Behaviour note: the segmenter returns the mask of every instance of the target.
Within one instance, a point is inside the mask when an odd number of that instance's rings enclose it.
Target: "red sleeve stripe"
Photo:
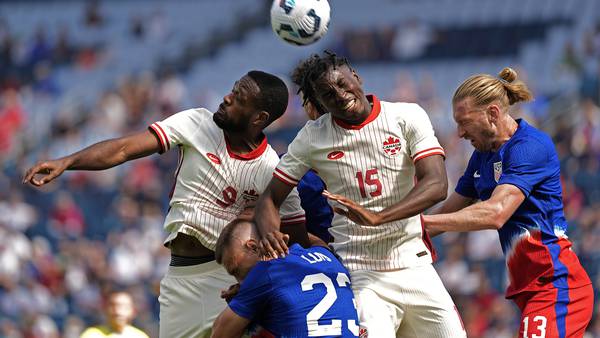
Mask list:
[[[275,176],[286,183],[290,184],[294,186],[298,184],[298,180],[288,175],[282,171],[278,168],[275,168],[274,175]]]
[[[153,123],[151,126],[157,133],[159,135],[159,139],[160,139],[163,146],[163,149],[168,150],[170,149],[170,147],[167,136],[162,127],[157,123]]]
[[[445,157],[445,155],[444,150],[440,147],[434,147],[436,148],[432,148],[424,150],[416,154],[413,158],[413,162],[415,162],[423,158],[434,155],[441,155]]]
[[[149,128],[155,135],[158,138],[160,147],[160,154],[164,153],[166,150],[163,143],[162,136],[159,130],[153,124],[149,126]]]
[[[296,184],[290,182],[275,172],[274,171],[273,176],[281,181],[287,185],[288,185],[292,187],[296,187]]]

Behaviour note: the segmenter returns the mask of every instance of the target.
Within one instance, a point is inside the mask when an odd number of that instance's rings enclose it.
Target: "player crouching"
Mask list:
[[[256,323],[278,337],[307,337],[311,336],[328,337],[359,337],[358,319],[349,277],[348,271],[326,247],[316,245],[306,250],[296,243],[290,246],[289,255],[283,258],[261,261],[257,232],[254,223],[239,219],[228,224],[222,232],[217,242],[216,259],[233,276],[240,282],[239,292],[232,298],[227,307],[218,317],[213,326],[212,337],[241,337],[250,323]]]

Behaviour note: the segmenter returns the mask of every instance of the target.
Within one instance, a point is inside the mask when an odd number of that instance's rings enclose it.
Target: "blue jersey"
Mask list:
[[[309,170],[298,183],[297,188],[301,202],[301,206],[305,210],[306,224],[307,231],[320,238],[327,243],[331,242],[333,239],[328,230],[330,228],[333,217],[333,211],[327,200],[322,194],[325,188],[325,184],[317,174],[313,171]]]
[[[484,152],[474,151],[465,172],[458,182],[456,192],[467,197],[483,200],[489,199],[497,185],[510,184],[519,188],[526,198],[523,202],[499,231],[499,235],[503,251],[506,256],[510,282],[507,292],[507,298],[524,291],[534,291],[551,287],[564,288],[588,285],[590,281],[574,253],[570,250],[571,244],[566,238],[567,224],[563,211],[559,161],[552,140],[545,134],[519,118],[517,132],[495,152]]]
[[[278,337],[358,337],[358,319],[348,272],[329,250],[323,247],[302,248],[297,243],[290,247],[289,255],[284,258],[269,261],[259,262],[248,274],[242,283],[239,292],[228,305],[237,315],[251,320]]]

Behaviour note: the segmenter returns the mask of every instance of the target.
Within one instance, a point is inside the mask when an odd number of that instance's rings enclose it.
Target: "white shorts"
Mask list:
[[[361,328],[365,328],[369,337],[381,338],[410,337],[420,338],[425,337],[430,338],[467,337],[462,321],[454,303],[432,265],[428,264],[421,266],[407,268],[395,271],[384,272],[360,270],[351,272],[352,287],[354,291]]]
[[[202,264],[182,267],[170,266],[167,273],[161,281],[159,301],[160,305],[160,325],[159,332],[161,338],[183,338],[210,337],[212,325],[217,316],[226,308],[226,301],[220,298],[221,290],[225,290],[237,282],[234,277],[230,276],[223,267],[213,261]]]

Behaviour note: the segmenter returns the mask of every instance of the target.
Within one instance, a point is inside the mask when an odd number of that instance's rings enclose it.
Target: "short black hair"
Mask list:
[[[292,80],[299,88],[298,93],[302,92],[304,101],[303,105],[309,102],[314,106],[321,115],[327,113],[327,111],[319,102],[316,97],[313,86],[315,81],[318,79],[331,68],[335,69],[337,67],[345,65],[350,69],[353,70],[348,61],[347,58],[338,56],[334,53],[326,50],[322,55],[314,54],[299,63],[292,73]]]
[[[244,223],[251,223],[250,221],[241,219],[235,219],[224,227],[220,234],[216,244],[215,255],[215,259],[218,264],[222,264],[223,255],[224,251],[230,246],[235,234],[237,229]]]
[[[258,85],[260,92],[256,99],[258,109],[268,112],[270,117],[267,123],[267,126],[283,115],[287,108],[289,95],[288,89],[283,80],[276,76],[262,71],[252,70],[246,74]]]

